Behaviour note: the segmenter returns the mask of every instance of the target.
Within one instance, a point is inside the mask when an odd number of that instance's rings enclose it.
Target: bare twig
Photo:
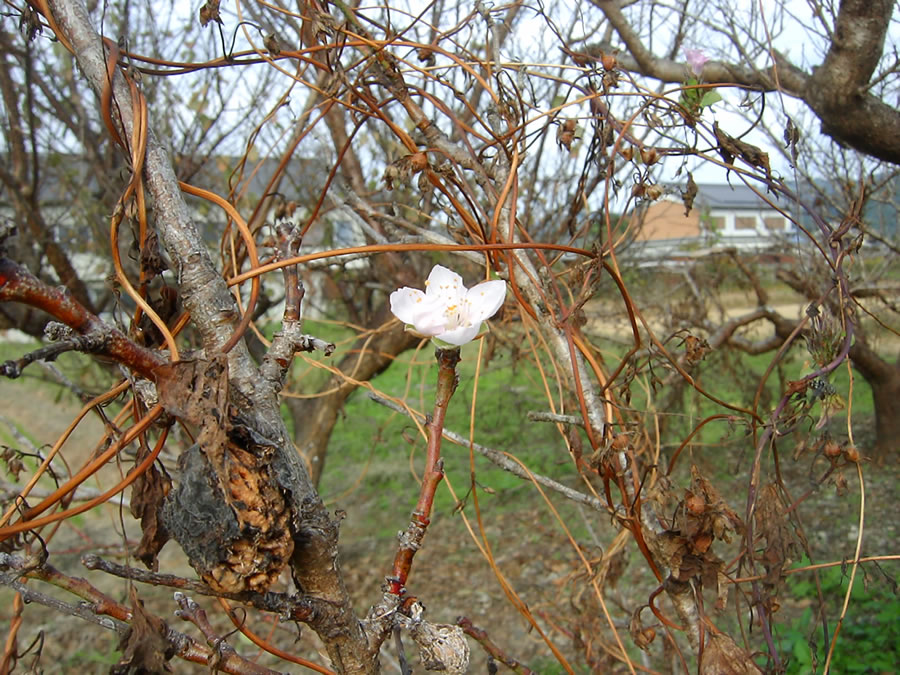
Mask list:
[[[511,473],[524,480],[531,481],[533,476],[535,482],[566,497],[574,502],[579,503],[601,512],[607,512],[608,508],[601,500],[568,487],[552,479],[537,473],[528,474],[520,465],[509,458],[504,452],[476,443],[471,443],[466,437],[445,428],[442,436],[464,447],[470,447],[475,451],[488,459],[500,468]],[[370,392],[368,397],[373,401],[409,417],[414,417],[408,409],[378,395]],[[583,424],[582,418],[572,418],[577,419],[578,423]]]
[[[222,669],[222,663],[231,662],[233,667],[240,667],[236,672],[247,675],[279,675],[279,671],[274,671],[244,659],[219,635],[209,622],[205,611],[195,602],[181,592],[175,592],[174,597],[179,609],[174,613],[179,618],[192,623],[202,632],[208,645],[214,650],[206,664],[214,670]]]
[[[0,572],[0,584],[4,585],[21,594],[25,603],[36,603],[50,608],[62,614],[77,617],[95,624],[109,630],[113,630],[120,635],[124,635],[128,629],[128,624],[108,616],[97,614],[90,606],[83,603],[71,604],[44,594],[19,581],[17,575]]]
[[[16,362],[9,361],[2,367],[2,374],[9,377],[19,377],[21,369],[36,359],[44,358],[43,353],[54,356],[64,351],[79,349],[112,358],[146,377],[152,377],[156,368],[166,363],[165,357],[159,352],[141,347],[130,340],[120,331],[103,322],[63,290],[51,287],[9,259],[0,257],[0,301],[18,302],[41,309],[76,331],[79,335],[62,341],[61,345],[50,345]]]
[[[502,663],[512,671],[521,675],[533,675],[534,672],[526,666],[508,655],[490,639],[486,631],[474,625],[470,618],[462,616],[456,619],[456,625],[460,626],[466,634],[476,640],[491,657]]]
[[[201,595],[228,599],[249,604],[261,610],[273,612],[296,621],[306,621],[315,610],[316,600],[312,598],[306,598],[286,595],[281,593],[269,592],[262,594],[253,592],[231,593],[215,591],[205,583],[168,574],[160,574],[137,568],[124,566],[104,559],[96,555],[90,554],[82,557],[82,563],[88,570],[98,570],[119,577],[153,585],[169,587]]]
[[[20,593],[25,603],[33,602],[50,608],[63,614],[76,617],[113,631],[124,638],[130,630],[131,612],[128,608],[112,600],[82,579],[70,577],[36,560],[0,553],[0,569],[9,571],[0,571],[0,583]],[[274,671],[263,669],[235,653],[215,645],[217,651],[211,651],[189,636],[169,628],[165,638],[180,658],[188,661],[215,666],[218,670],[235,675],[271,675]],[[42,580],[69,591],[88,601],[75,604],[71,604],[40,592],[20,581],[23,577]]]

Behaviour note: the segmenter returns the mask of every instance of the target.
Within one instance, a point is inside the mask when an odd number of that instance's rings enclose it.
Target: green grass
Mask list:
[[[850,604],[839,635],[831,666],[831,673],[883,673],[894,672],[900,660],[900,604],[895,582],[892,590],[876,568],[871,567],[858,571],[853,587]],[[825,600],[828,623],[828,638],[815,610],[818,597],[812,573],[791,576],[787,584],[790,595],[811,605],[804,609],[801,616],[779,631],[778,637],[782,653],[789,657],[786,672],[790,675],[813,672],[823,668],[827,654],[826,643],[831,640],[849,582],[849,571],[834,566],[820,572],[822,591]],[[808,564],[808,559],[799,564]]]
[[[326,500],[341,498],[351,489],[366,507],[364,516],[378,535],[394,534],[415,503],[419,488],[410,470],[410,455],[415,472],[421,473],[425,443],[411,420],[372,401],[362,388],[351,395],[333,432],[321,488]],[[536,366],[523,360],[515,364],[509,356],[499,356],[483,369],[479,377],[474,425],[474,442],[513,454],[531,470],[577,487],[578,477],[555,425],[528,421],[527,411],[549,409]],[[713,351],[692,373],[707,391],[733,405],[748,408],[774,353],[755,356]],[[429,346],[415,356],[406,354],[372,383],[378,390],[405,400],[413,407],[431,413],[437,369]],[[475,454],[475,478],[482,506],[503,510],[515,510],[533,503],[532,487]],[[746,424],[718,421],[707,425],[692,441],[692,448],[713,459],[724,451],[733,461],[715,461],[721,467],[733,465],[753,447]],[[680,409],[665,411],[670,420],[662,444],[670,450],[677,446],[700,421],[713,414],[730,412],[687,386]],[[472,402],[477,347],[466,346],[460,366],[460,384],[447,412],[446,428],[468,437]],[[806,351],[800,346],[790,351],[767,379],[758,410],[765,421],[790,381],[798,379],[810,371]],[[444,441],[445,471],[460,498],[465,496],[471,481],[468,449]],[[863,379],[854,373],[853,421],[867,423],[873,414],[871,391]],[[846,402],[849,391],[849,376],[844,366],[829,378],[838,396]],[[447,490],[441,488],[435,503],[435,513],[450,513],[455,505]],[[838,410],[827,426],[837,436],[845,430],[846,410]],[[635,383],[630,408],[646,411],[647,397]],[[810,431],[821,413],[821,403],[815,403],[799,429]],[[659,403],[665,392],[655,392],[653,401]]]
[[[345,492],[365,473],[360,489],[377,526],[384,532],[394,532],[404,523],[418,496],[418,488],[408,466],[411,453],[415,470],[421,473],[425,443],[412,420],[370,400],[366,391],[357,390],[349,399],[332,435],[322,488],[325,500]],[[509,360],[497,359],[480,375],[475,410],[474,442],[514,454],[532,470],[562,480],[575,475],[554,425],[530,423],[525,417],[529,410],[544,410],[548,407],[535,373],[524,362],[516,367]],[[408,403],[415,408],[431,413],[437,367],[429,348],[421,351],[413,362],[411,353],[405,355],[372,383],[377,389],[391,396],[402,398],[409,384]],[[488,505],[503,508],[515,508],[517,494],[525,489],[523,481],[500,469],[476,454],[475,470],[480,499]],[[460,382],[447,413],[445,428],[467,437],[470,424],[477,348],[472,346],[463,349],[463,360],[459,367]],[[460,497],[464,498],[470,484],[469,450],[444,440],[442,452],[445,459],[445,472]],[[448,513],[456,506],[447,490],[440,489],[435,504],[436,513]]]

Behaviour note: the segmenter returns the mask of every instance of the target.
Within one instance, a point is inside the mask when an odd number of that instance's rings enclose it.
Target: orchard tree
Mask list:
[[[894,97],[899,74],[897,60],[885,57],[896,42],[897,4],[892,0],[799,3],[780,0],[763,7],[753,3],[713,2],[701,8],[688,0],[662,7],[657,3],[590,0],[600,12],[609,40],[599,44],[588,43],[584,52],[595,57],[610,51],[621,52],[618,61],[621,67],[667,84],[684,82],[684,64],[679,58],[684,47],[713,45],[701,74],[707,82],[729,82],[757,91],[779,93],[802,101],[819,119],[821,132],[840,144],[889,163],[900,164],[900,117]],[[798,44],[792,37],[801,26],[817,37],[786,55],[783,50]],[[659,39],[659,32],[671,34],[671,40]]]
[[[594,2],[573,8],[433,2],[427,6],[257,3],[226,8],[211,0],[187,17],[176,3],[86,7],[78,0],[42,0],[14,7],[20,32],[3,32],[6,169],[0,172],[11,213],[0,237],[0,308],[7,323],[47,337],[47,345],[3,363],[3,374],[14,379],[33,363],[80,351],[104,360],[107,391],[87,397],[79,421],[93,409],[104,421],[105,434],[80,466],[65,465],[68,432],[44,452],[21,437],[2,454],[10,475],[32,474],[6,499],[0,527],[0,580],[15,593],[2,667],[10,669],[30,651],[19,643],[27,603],[39,603],[121,635],[118,672],[164,672],[173,656],[234,673],[272,672],[229,646],[223,626],[195,598],[217,598],[228,621],[279,663],[294,663],[319,672],[372,673],[389,657],[410,673],[403,642],[416,642],[421,668],[463,673],[476,659],[466,635],[494,660],[522,673],[517,644],[499,644],[465,616],[453,625],[434,622],[424,610],[441,579],[410,576],[419,549],[434,537],[434,499],[450,469],[441,442],[456,441],[472,453],[469,492],[455,510],[478,521],[479,548],[524,625],[541,638],[543,654],[568,672],[656,667],[708,673],[782,671],[787,657],[777,635],[786,576],[802,554],[816,556],[796,511],[812,498],[803,480],[801,499],[780,465],[792,453],[822,485],[864,475],[863,456],[853,440],[834,438],[832,374],[851,359],[875,391],[880,445],[892,433],[889,395],[897,368],[870,347],[856,278],[867,184],[897,162],[897,112],[887,100],[897,79],[889,47],[893,2],[807,3],[811,63],[779,52],[780,39],[803,20],[789,3],[714,6],[699,13],[692,3]],[[770,196],[802,227],[812,252],[802,274],[783,270],[781,278],[812,301],[799,323],[772,311],[755,268],[733,258],[760,306],[716,326],[701,311],[660,326],[622,255],[638,224],[629,214],[677,178],[689,212],[694,181],[689,171],[707,170]],[[326,508],[320,490],[329,438],[351,394],[362,385],[409,422],[419,483],[414,510],[397,541],[380,541],[384,563],[363,581],[378,597],[364,607],[353,601],[338,546],[341,515]],[[482,520],[475,453],[524,480],[557,518],[560,535],[544,536],[533,557],[566,554],[573,566],[555,606],[538,613],[503,574]],[[536,425],[551,424],[556,434],[538,451],[553,460],[550,472],[536,472],[520,438],[503,451],[481,443],[473,391],[468,436],[446,426],[459,382],[461,348],[481,373],[501,351],[546,392],[546,408],[520,420],[524,439]],[[130,512],[140,523],[141,541],[119,545],[150,571],[88,554],[89,581],[53,565],[58,524],[130,489]],[[867,171],[836,211],[808,199],[807,180],[787,180],[779,166],[809,167],[815,131],[786,113],[785,95],[808,104],[827,136],[867,157],[844,154]],[[757,394],[749,404],[729,397],[703,367],[708,352],[732,347],[772,355],[768,372],[746,386]],[[692,439],[721,422],[749,452],[736,454],[743,494],[686,458]],[[420,360],[434,348],[427,416],[410,397],[379,393],[377,376],[413,347]],[[260,627],[229,604],[310,626],[320,640],[322,656],[261,635]],[[70,259],[77,239],[112,262],[106,287],[91,292]],[[177,613],[204,637],[176,630],[142,603],[150,585],[174,588]],[[666,436],[666,421],[687,389],[713,411]],[[336,345],[324,334],[304,332],[304,311],[315,304],[352,335]],[[547,495],[575,505],[600,543],[594,556]],[[772,390],[766,381],[790,349],[807,349],[803,372]],[[168,574],[159,554],[171,539],[182,549],[197,579]],[[607,344],[598,330],[617,310],[627,317],[626,344]],[[820,596],[828,669],[847,609],[830,625]],[[860,527],[855,549],[824,563],[849,566],[851,586],[863,562]],[[114,462],[122,474],[86,497],[84,481]],[[99,589],[109,575],[130,579],[128,598],[114,598]],[[740,330],[759,321],[774,326],[774,338],[755,344]],[[613,593],[630,553],[641,565],[629,573],[627,599]],[[51,598],[35,582],[55,585],[87,603]],[[513,415],[514,391],[500,389],[495,405]],[[737,607],[733,621],[712,613],[710,604]],[[49,168],[64,197],[47,199]],[[768,143],[783,125],[788,148]],[[779,108],[782,120],[752,109]]]
[[[696,76],[706,82],[730,82],[743,89],[745,117],[763,122],[755,127],[771,140],[768,146],[789,163],[800,193],[824,215],[855,214],[845,223],[871,243],[880,243],[888,253],[895,252],[896,226],[878,223],[879,214],[896,214],[900,112],[897,107],[898,61],[884,56],[896,48],[898,5],[890,0],[875,2],[804,3],[774,2],[763,9],[752,3],[710,3],[702,9],[687,0],[663,8],[655,3],[591,2],[600,11],[605,32],[603,41],[588,41],[569,53],[574,60],[615,58],[618,67],[661,83],[677,84],[686,80],[682,55],[704,45]],[[900,359],[879,354],[860,328],[850,351],[852,364],[872,388],[875,412],[876,442],[872,452],[883,461],[894,451],[900,427],[897,393],[900,389]],[[857,271],[848,289],[849,298],[860,318],[875,311],[895,312],[881,290],[889,281],[889,267],[878,274],[864,267]],[[819,256],[801,258],[799,266],[778,273],[782,281],[812,304],[827,296],[832,281]],[[796,322],[770,311],[767,316],[777,335],[768,348],[778,348],[792,332]],[[768,305],[768,296],[752,275],[743,282],[755,290],[761,307]],[[818,38],[799,44],[792,37],[803,26]],[[757,350],[762,346],[731,343],[739,348]],[[823,136],[815,137],[815,119]],[[762,91],[776,96],[757,96]],[[793,217],[803,217],[795,208]]]

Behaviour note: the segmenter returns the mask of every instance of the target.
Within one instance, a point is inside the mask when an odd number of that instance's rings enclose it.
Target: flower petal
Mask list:
[[[466,290],[461,276],[449,269],[440,265],[435,265],[430,274],[426,283],[426,294],[431,298],[439,298],[445,307],[458,304],[465,295]]]
[[[690,66],[693,73],[698,77],[699,77],[702,72],[704,65],[709,59],[706,55],[703,50],[699,49],[686,48],[684,51],[688,65]]]
[[[414,313],[414,318],[413,325],[416,331],[424,335],[430,336],[434,336],[439,334],[445,330],[448,322],[447,315],[441,303],[434,300],[428,300],[417,307]]]
[[[469,321],[473,323],[479,323],[493,316],[503,304],[506,294],[506,283],[502,280],[491,280],[479,284],[468,290],[466,297]]]
[[[424,303],[426,299],[426,295],[420,290],[408,287],[404,287],[391,293],[390,298],[390,305],[392,313],[401,321],[406,324],[415,324],[415,319],[418,307]]]
[[[453,330],[444,333],[440,333],[436,335],[438,339],[453,345],[460,346],[472,341],[479,333],[481,329],[481,322],[479,321],[466,326],[461,326]]]

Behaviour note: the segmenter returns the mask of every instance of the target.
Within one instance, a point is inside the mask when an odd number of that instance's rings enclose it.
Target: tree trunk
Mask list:
[[[851,347],[850,354],[853,366],[863,377],[872,389],[875,418],[876,437],[872,452],[872,458],[880,464],[886,460],[889,454],[896,451],[900,432],[900,357],[893,364],[877,355],[866,343],[858,341]]]
[[[183,414],[205,422],[212,435],[207,446],[223,457],[223,451],[245,459],[240,481],[218,473],[215,495],[235,496],[230,505],[248,506],[231,487],[267,483],[282,496],[276,500],[290,511],[287,521],[293,546],[289,567],[297,589],[312,609],[306,621],[322,640],[335,672],[359,674],[378,673],[378,645],[370,645],[362,624],[355,615],[342,574],[337,546],[338,521],[328,512],[291,443],[281,413],[278,398],[283,374],[298,343],[283,335],[279,339],[279,353],[269,352],[270,361],[257,368],[243,340],[237,342],[226,354],[221,354],[239,325],[238,307],[210,256],[181,193],[169,156],[151,129],[147,130],[143,177],[148,194],[153,199],[156,230],[179,274],[180,294],[212,367],[199,369],[215,387],[201,390],[214,391],[206,418],[189,411]],[[116,102],[114,119],[119,137],[133,138],[138,110],[133,104],[133,93],[121,72],[109,70],[103,41],[93,28],[82,0],[49,0],[49,6],[61,41],[73,51],[80,69],[98,95],[110,92]],[[245,520],[232,538],[235,544],[216,560],[228,562],[233,551],[249,551],[254,558],[266,556],[254,533],[256,528]],[[190,384],[175,380],[180,373],[157,373],[175,389],[170,407],[176,417],[180,394],[191,390]],[[188,360],[170,367],[194,378]],[[231,585],[239,589],[246,585],[239,569],[237,578]],[[203,569],[209,566],[197,557],[190,564]],[[219,466],[238,467],[238,463],[230,459]],[[229,411],[227,423],[223,421],[222,411]],[[260,502],[259,513],[268,505]]]

